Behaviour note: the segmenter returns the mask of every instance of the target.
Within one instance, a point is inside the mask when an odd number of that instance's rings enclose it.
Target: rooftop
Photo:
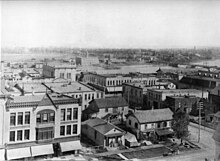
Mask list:
[[[95,99],[93,100],[99,109],[104,108],[108,108],[121,107],[128,106],[128,104],[124,98],[123,97],[119,97],[116,96],[112,97],[108,97],[99,99]]]
[[[147,110],[139,110],[135,111],[132,115],[135,116],[140,123],[156,122],[161,121],[172,120],[173,116],[173,112],[168,108],[166,108],[164,109]]]
[[[67,64],[69,63],[55,62],[50,62],[45,65],[50,66],[56,68],[76,68],[76,65],[74,64],[69,64],[71,63]]]
[[[202,90],[192,89],[152,89],[150,90],[164,93],[174,93],[189,92],[195,92],[200,93],[201,91]]]
[[[124,133],[124,131],[116,126],[103,120],[99,118],[94,118],[96,119],[91,119],[87,120],[81,124],[85,125],[85,124],[89,126],[94,128],[97,131],[104,135],[110,131],[114,129],[116,129],[120,131],[122,133]]]

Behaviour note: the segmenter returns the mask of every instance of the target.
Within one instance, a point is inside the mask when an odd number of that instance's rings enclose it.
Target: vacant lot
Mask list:
[[[122,155],[123,155],[129,159],[136,158],[140,159],[149,158],[161,156],[164,155],[162,154],[170,151],[167,148],[163,147],[158,147],[160,148],[147,149],[138,151],[128,152],[122,153]]]

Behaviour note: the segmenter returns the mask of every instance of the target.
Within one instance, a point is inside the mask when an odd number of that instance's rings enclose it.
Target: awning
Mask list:
[[[46,155],[53,154],[54,153],[52,144],[48,144],[46,145],[32,146],[31,148],[32,152],[32,156],[37,156]]]
[[[169,129],[159,129],[161,130],[156,130],[156,132],[159,136],[170,135],[168,134],[173,134],[173,130]]]
[[[5,160],[5,149],[0,149],[0,160]]]
[[[10,149],[7,150],[7,160],[18,159],[24,158],[31,157],[30,147],[26,147],[24,148]]]
[[[60,144],[62,153],[63,152],[75,150],[78,150],[82,148],[81,144],[79,140],[76,141],[65,142],[61,142]]]

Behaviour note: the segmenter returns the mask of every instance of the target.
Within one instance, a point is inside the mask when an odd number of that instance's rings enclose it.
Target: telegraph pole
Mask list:
[[[202,100],[199,101],[199,129],[198,138],[198,142],[200,142],[201,128],[201,110],[203,107],[203,87],[202,90]]]

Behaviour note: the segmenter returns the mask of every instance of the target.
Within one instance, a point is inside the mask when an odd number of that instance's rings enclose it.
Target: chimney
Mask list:
[[[153,105],[151,110],[153,111],[154,110],[154,106]]]

